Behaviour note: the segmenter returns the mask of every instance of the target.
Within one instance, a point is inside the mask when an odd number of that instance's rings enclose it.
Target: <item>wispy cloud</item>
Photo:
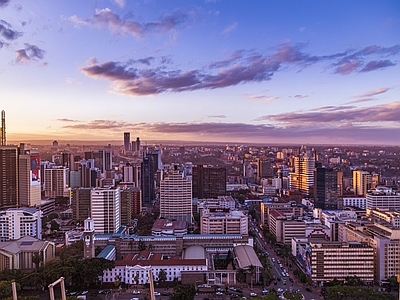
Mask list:
[[[202,123],[196,122],[168,123],[163,122],[155,123],[131,123],[123,121],[109,120],[91,120],[93,121],[81,122],[78,124],[70,124],[62,126],[61,130],[67,131],[75,140],[77,135],[82,136],[89,136],[94,132],[101,132],[103,136],[115,136],[116,133],[120,133],[122,129],[128,131],[134,131],[148,137],[159,137],[156,139],[164,139],[168,140],[181,139],[184,137],[193,141],[209,141],[222,142],[229,141],[249,143],[254,142],[260,143],[273,140],[279,143],[301,143],[305,140],[318,144],[328,144],[353,143],[375,143],[396,144],[400,143],[400,136],[398,127],[390,128],[384,128],[377,126],[364,126],[360,125],[356,126],[350,123],[341,123],[336,126],[319,126],[319,124],[285,127],[281,126],[266,124],[227,123],[215,122],[206,122]]]
[[[186,27],[192,24],[193,19],[191,14],[176,10],[169,14],[165,14],[159,17],[159,19],[151,22],[144,22],[134,19],[132,16],[128,17],[121,17],[110,9],[106,8],[104,9],[97,9],[91,18],[81,18],[76,15],[71,16],[67,19],[76,26],[106,26],[114,32],[118,34],[130,34],[137,37],[142,37],[152,32],[169,32],[176,29]]]
[[[221,33],[223,35],[227,35],[233,31],[236,30],[236,29],[238,25],[238,23],[237,22],[233,23],[232,25],[230,25],[224,29]]]
[[[227,118],[226,115],[208,115],[210,116],[206,116],[209,118]]]
[[[0,8],[6,7],[9,3],[11,1],[7,0],[0,0]]]
[[[391,89],[386,87],[384,88],[378,88],[367,92],[359,95],[354,96],[354,98],[358,98],[371,97],[384,93],[390,90]]]
[[[259,95],[243,94],[246,98],[253,100],[258,100],[264,102],[271,102],[280,98],[277,96]]]
[[[368,72],[381,69],[392,66],[397,65],[389,60],[380,60],[378,61],[371,61],[366,64],[361,70],[361,72]]]
[[[294,112],[285,113],[274,115],[265,115],[256,119],[258,121],[271,121],[292,126],[296,126],[304,124],[324,124],[327,126],[337,126],[341,122],[358,124],[363,123],[368,124],[372,122],[377,122],[382,124],[383,122],[400,123],[400,101],[396,101],[389,103],[375,106],[358,108],[351,106],[336,107],[332,106],[320,108],[318,111]]]
[[[309,97],[309,95],[302,94],[298,94],[294,96],[294,98],[303,99]]]
[[[30,45],[32,44],[25,43],[23,49],[16,50],[17,57],[16,60],[17,63],[29,62],[32,60],[36,61],[37,60],[43,59],[45,52],[43,49],[41,49],[35,45]]]
[[[113,2],[121,8],[123,8],[124,7],[126,3],[125,4],[125,0],[113,0]]]
[[[0,43],[4,45],[8,43],[5,41],[13,41],[22,36],[24,34],[21,32],[17,31],[12,28],[12,25],[5,21],[0,19]]]
[[[345,75],[356,71],[361,72],[363,64],[361,58],[371,55],[396,55],[400,53],[400,45],[386,48],[375,46],[367,47],[357,51],[350,51],[335,53],[329,55],[319,56],[312,55],[303,51],[303,45],[291,45],[287,43],[276,47],[272,54],[263,54],[252,51],[240,50],[235,51],[225,59],[213,62],[199,69],[184,70],[177,68],[173,68],[173,62],[169,58],[170,66],[156,66],[156,58],[133,59],[126,62],[110,61],[101,63],[94,59],[87,66],[82,68],[82,72],[86,75],[93,78],[103,78],[112,82],[113,92],[134,96],[158,94],[168,92],[179,92],[223,88],[251,82],[265,82],[271,80],[276,72],[280,71],[283,66],[291,66],[301,69],[317,63],[334,61],[333,65],[335,73]],[[379,66],[372,67],[364,66],[371,71]],[[377,64],[381,67],[385,64]]]
[[[60,118],[62,119],[57,119],[57,121],[66,122],[80,122],[77,120],[65,118]]]

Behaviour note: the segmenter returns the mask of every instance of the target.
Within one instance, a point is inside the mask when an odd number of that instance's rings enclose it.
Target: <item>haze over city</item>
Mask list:
[[[168,140],[212,142],[350,144],[397,145],[400,141],[399,119],[400,111],[399,61],[400,53],[400,1],[174,1],[24,1],[0,0],[0,109],[6,111],[8,141],[16,143],[41,140],[82,141],[122,141],[122,132],[128,132],[145,140]]]

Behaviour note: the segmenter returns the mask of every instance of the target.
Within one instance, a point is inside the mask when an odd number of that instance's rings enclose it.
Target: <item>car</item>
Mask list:
[[[278,293],[282,293],[284,290],[282,288],[278,288],[277,291]]]
[[[282,279],[279,277],[277,277],[277,280],[280,281]]]
[[[289,281],[293,283],[293,279],[290,277],[289,276]]]
[[[237,288],[233,287],[228,288],[233,291],[236,291],[236,289]]]
[[[307,287],[305,290],[309,292],[311,292],[311,289]]]
[[[161,296],[161,293],[156,291],[154,291],[154,296]]]
[[[257,297],[257,294],[253,292],[251,292],[250,295],[250,297]]]
[[[236,289],[236,292],[241,293],[242,293],[244,292],[240,289]]]
[[[132,293],[132,294],[137,295],[141,294],[141,292],[137,290],[133,290]]]
[[[217,294],[215,295],[222,296],[223,294],[223,293],[219,291],[215,293]]]
[[[264,295],[268,294],[269,290],[267,289],[266,289],[262,291],[262,295]]]

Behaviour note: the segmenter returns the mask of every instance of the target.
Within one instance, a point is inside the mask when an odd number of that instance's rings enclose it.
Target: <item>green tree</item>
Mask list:
[[[160,269],[160,270],[158,274],[158,281],[161,286],[165,286],[164,285],[167,279],[167,274],[165,270],[164,269]]]
[[[170,299],[173,300],[180,300],[184,299],[186,300],[190,300],[194,299],[196,293],[196,289],[194,285],[186,285],[178,284],[174,289],[174,291]]]
[[[35,252],[32,257],[32,261],[35,265],[37,271],[38,270],[42,261],[43,261],[43,257],[41,253],[39,252]]]
[[[0,299],[4,299],[12,295],[12,281],[0,281]]]

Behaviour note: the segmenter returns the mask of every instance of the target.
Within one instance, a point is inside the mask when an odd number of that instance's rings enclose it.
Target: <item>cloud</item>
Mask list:
[[[367,102],[374,101],[374,98],[362,98],[360,99],[355,100],[347,102],[345,103],[347,104],[353,104]]]
[[[178,68],[174,68],[174,62],[168,57],[168,66],[159,59],[152,57],[137,59],[132,59],[126,62],[117,61],[99,62],[95,58],[85,67],[81,69],[85,75],[96,79],[103,78],[111,82],[113,92],[133,96],[153,95],[168,92],[179,92],[201,90],[210,90],[248,83],[265,82],[271,80],[276,72],[280,71],[284,67],[304,68],[314,64],[328,62],[335,70],[336,74],[346,75],[356,71],[360,72],[364,57],[370,55],[398,55],[400,47],[396,46],[386,48],[375,46],[367,47],[357,51],[353,50],[320,56],[312,55],[303,51],[304,44],[292,45],[285,43],[275,48],[272,53],[258,53],[254,51],[238,50],[233,52],[226,58],[212,62],[198,69],[183,70]],[[378,63],[373,66],[364,66],[371,71],[389,64]]]
[[[366,64],[361,70],[361,72],[368,72],[385,68],[387,67],[397,65],[389,60],[381,60],[379,61],[371,61]]]
[[[157,137],[156,140],[175,140],[182,139],[196,141],[233,142],[254,143],[261,143],[273,140],[279,143],[304,143],[304,140],[317,144],[350,144],[354,143],[375,144],[392,144],[396,145],[400,143],[400,136],[398,127],[394,128],[384,128],[377,126],[357,126],[347,123],[342,123],[335,127],[324,127],[312,125],[305,126],[285,127],[266,124],[227,123],[215,122],[206,122],[202,123],[194,122],[170,123],[161,122],[157,123],[131,123],[123,121],[109,120],[91,120],[93,121],[81,122],[78,124],[70,124],[62,126],[61,130],[67,130],[70,134],[72,139],[76,139],[77,133],[80,136],[89,136],[95,132],[100,134],[103,138],[107,135],[111,137],[121,132],[121,128],[127,131],[134,131],[140,134],[141,138]]]
[[[66,122],[80,122],[78,120],[63,118],[59,119],[57,119],[57,121]]]
[[[298,94],[294,96],[295,98],[302,99],[309,97],[310,96],[302,94]]]
[[[372,90],[362,94],[354,96],[354,98],[358,98],[371,97],[384,93],[390,90],[390,88],[379,88]]]
[[[297,112],[292,112],[273,115],[266,115],[255,119],[258,121],[267,121],[277,122],[284,125],[297,126],[307,124],[324,124],[329,127],[338,125],[344,122],[348,122],[353,124],[363,123],[368,124],[372,122],[384,123],[385,122],[396,123],[396,124],[400,122],[400,101],[397,101],[389,103],[375,106],[358,108],[345,106],[341,107],[328,107],[320,108],[319,111]]]
[[[226,115],[209,115],[211,116],[206,116],[209,118],[227,118]]]
[[[121,8],[123,8],[124,7],[126,3],[125,4],[125,0],[113,0],[113,2]]]
[[[225,28],[221,33],[223,35],[227,35],[233,31],[236,30],[236,29],[238,25],[238,23],[236,22],[231,25]]]
[[[68,78],[64,81],[68,84],[73,85],[80,85],[81,83],[81,82],[75,79],[71,78]]]
[[[281,97],[275,96],[259,95],[244,94],[242,95],[250,99],[255,100],[260,100],[264,102],[270,102],[278,99]]]
[[[142,22],[134,19],[130,16],[125,18],[121,17],[108,8],[103,9],[97,9],[90,19],[86,19],[80,18],[75,15],[69,17],[68,20],[77,26],[106,26],[114,32],[121,34],[130,34],[137,37],[142,37],[152,32],[170,32],[178,28],[183,28],[188,26],[193,22],[190,14],[177,10],[174,11],[170,14],[165,14],[159,17],[159,19],[152,22]]]
[[[34,45],[33,45],[26,43],[24,45],[24,49],[20,49],[15,51],[17,55],[16,62],[18,63],[29,62],[32,60],[38,60],[43,59],[45,52],[45,51]]]
[[[11,1],[7,0],[0,0],[0,8],[6,7],[9,3]]]
[[[23,33],[12,29],[12,25],[7,22],[3,20],[0,20],[0,38],[3,38],[7,40],[8,41],[13,41],[23,35]]]

